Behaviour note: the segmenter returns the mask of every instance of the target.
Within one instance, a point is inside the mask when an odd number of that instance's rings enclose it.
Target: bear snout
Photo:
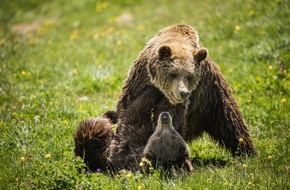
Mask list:
[[[167,125],[166,126],[169,124],[172,124],[172,120],[170,115],[169,112],[163,112],[159,114],[159,119],[158,123],[160,123],[160,127],[161,126]]]
[[[189,97],[190,93],[188,90],[186,91],[181,91],[180,94],[183,99],[187,99],[185,98]]]
[[[168,112],[162,112],[160,115],[160,117],[163,119],[171,117],[170,116]]]

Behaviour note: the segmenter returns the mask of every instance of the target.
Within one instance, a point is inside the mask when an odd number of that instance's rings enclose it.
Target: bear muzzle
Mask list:
[[[190,93],[188,90],[186,91],[181,91],[180,94],[183,100],[184,99],[185,99],[189,97]]]
[[[188,89],[186,84],[181,80],[179,83],[179,87],[178,90],[180,94],[180,97],[184,100],[189,97],[190,93]]]

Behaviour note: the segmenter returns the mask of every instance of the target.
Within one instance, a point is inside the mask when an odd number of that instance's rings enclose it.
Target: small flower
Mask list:
[[[267,158],[268,160],[272,160],[272,156],[270,155],[268,155]]]
[[[97,168],[96,171],[97,172],[99,173],[101,170],[100,168]]]
[[[144,166],[144,163],[142,162],[140,162],[139,166],[142,167]]]
[[[269,65],[268,68],[268,70],[273,70],[273,66],[271,65]]]
[[[122,43],[123,42],[119,40],[115,43],[118,45],[121,45]]]
[[[24,157],[20,157],[20,162],[24,162],[25,160],[25,158]]]
[[[151,161],[144,157],[142,157],[141,160],[141,162],[146,163],[151,166]]]
[[[243,164],[242,167],[243,169],[247,169],[247,165],[245,164]]]
[[[75,74],[75,76],[78,72],[77,68],[74,68],[73,70],[73,74]]]
[[[128,173],[126,176],[127,178],[131,178],[132,177],[132,173]]]
[[[74,40],[77,39],[79,32],[78,30],[75,30],[71,32],[70,36],[70,40]]]
[[[30,75],[32,74],[28,71],[21,71],[21,75],[28,77],[32,76]]]
[[[286,102],[286,99],[284,97],[281,101],[282,104]]]
[[[243,138],[239,138],[239,143],[242,143],[244,141]]]
[[[234,31],[240,31],[241,27],[238,25],[236,25],[234,29],[236,30]]]
[[[138,188],[138,190],[142,190],[142,186],[140,186],[142,185],[138,186],[137,190]]]
[[[45,159],[50,159],[51,158],[51,154],[46,154],[45,157]]]
[[[248,182],[248,187],[252,187],[253,186],[252,182]]]
[[[19,180],[18,176],[17,178],[16,176],[15,181],[18,182]]]

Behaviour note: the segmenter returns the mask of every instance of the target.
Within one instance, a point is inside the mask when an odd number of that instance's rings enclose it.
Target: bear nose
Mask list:
[[[161,118],[168,118],[169,117],[169,113],[167,112],[162,112],[161,114]]]
[[[188,91],[181,91],[180,94],[183,99],[186,99],[190,94],[190,92]]]

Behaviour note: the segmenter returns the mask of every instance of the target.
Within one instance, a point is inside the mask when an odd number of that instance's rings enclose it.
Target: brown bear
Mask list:
[[[164,97],[158,105],[153,108],[153,121],[156,125],[160,113],[166,111],[170,113],[173,119],[173,125],[186,141],[191,141],[206,132],[222,146],[231,151],[233,155],[237,155],[246,154],[252,156],[256,154],[246,126],[243,120],[241,113],[233,96],[228,83],[217,66],[207,54],[205,49],[203,49],[199,43],[199,38],[197,33],[190,25],[178,24],[161,29],[158,34],[149,41],[131,68],[120,94],[117,106],[117,114],[121,113],[149,86],[154,86],[161,91]],[[244,139],[242,143],[238,142],[240,138]]]
[[[85,151],[85,157],[91,158],[95,158],[97,167],[102,166],[119,169],[135,167],[149,138],[157,124],[158,118],[161,112],[169,112],[173,119],[172,123],[175,128],[186,141],[191,141],[206,132],[222,146],[226,147],[234,155],[246,154],[249,155],[255,155],[256,153],[252,144],[249,134],[230,88],[227,82],[216,65],[207,55],[207,50],[201,47],[199,43],[198,34],[191,26],[180,24],[164,28],[154,37],[149,41],[139,56],[135,61],[122,88],[117,105],[116,114],[118,118],[117,130],[115,134],[111,130],[107,130],[111,124],[112,119],[108,118],[107,124],[94,124],[98,129],[93,129],[99,132],[93,134],[101,136],[93,136],[94,142],[88,141],[96,146],[96,151],[91,155],[89,151]],[[89,134],[92,127],[90,122],[86,122],[80,125],[79,130],[85,131]],[[86,135],[75,135],[75,142],[88,142],[81,139]],[[242,143],[238,142],[240,138],[244,139]],[[76,149],[80,149],[77,146],[82,146],[76,143]],[[102,128],[106,128],[102,134]],[[100,159],[96,160],[96,158],[104,158],[104,160]],[[76,153],[79,156],[84,156]]]
[[[150,137],[147,144],[143,150],[143,154],[144,158],[145,158],[151,162],[152,166],[156,168],[160,166],[166,169],[175,168],[184,168],[191,173],[193,171],[193,167],[190,160],[190,149],[186,143],[180,135],[175,129],[172,124],[172,118],[168,112],[162,112],[159,116],[157,127],[154,133]]]

